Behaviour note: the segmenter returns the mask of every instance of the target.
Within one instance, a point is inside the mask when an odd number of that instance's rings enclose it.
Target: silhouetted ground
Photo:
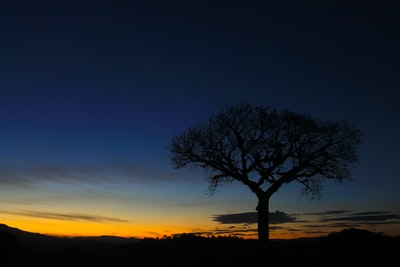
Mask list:
[[[399,261],[400,237],[390,237],[375,233],[356,229],[350,229],[331,234],[325,237],[287,240],[272,240],[268,246],[262,247],[258,240],[246,240],[235,238],[207,238],[190,235],[182,235],[176,238],[166,239],[141,239],[123,240],[107,238],[78,238],[70,239],[49,237],[36,234],[22,235],[18,232],[8,231],[0,228],[0,247],[1,253],[0,266],[135,266],[160,266],[164,265],[185,266],[210,266],[218,265],[222,266],[235,265],[249,266],[256,265],[274,265],[287,266],[292,264],[314,266],[339,266],[352,264],[353,266],[372,265],[396,265]]]

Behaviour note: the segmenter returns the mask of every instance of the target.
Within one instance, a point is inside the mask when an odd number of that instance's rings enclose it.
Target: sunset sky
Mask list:
[[[365,134],[359,147],[359,162],[353,170],[352,181],[346,181],[341,185],[325,183],[321,199],[312,201],[302,194],[300,184],[285,184],[270,200],[271,222],[270,238],[287,238],[325,235],[330,232],[352,227],[400,236],[400,49],[400,9],[389,1],[377,1],[373,4],[366,4],[362,1],[321,1],[311,4],[281,1],[232,1],[2,1],[0,9],[0,223],[28,231],[58,235],[111,235],[135,237],[160,237],[183,233],[256,237],[255,210],[257,199],[249,189],[238,182],[221,186],[213,196],[207,195],[208,183],[201,169],[173,169],[167,148],[173,136],[184,132],[188,127],[204,120],[224,107],[244,100],[248,103],[309,114],[315,118],[352,121]]]

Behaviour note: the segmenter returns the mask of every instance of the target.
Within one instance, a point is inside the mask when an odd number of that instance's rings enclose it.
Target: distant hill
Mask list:
[[[8,247],[14,248],[15,246],[19,246],[19,248],[28,249],[35,251],[43,251],[47,250],[52,251],[65,248],[66,247],[77,246],[81,247],[105,245],[125,244],[135,242],[136,242],[140,239],[134,238],[126,238],[114,236],[105,236],[107,235],[88,237],[59,237],[37,233],[33,233],[9,226],[5,224],[0,224],[0,246],[4,251]]]
[[[0,224],[0,236],[1,236],[11,235],[19,241],[35,241],[33,242],[40,241],[51,241],[58,240],[59,238],[46,235],[38,233],[34,233],[26,231],[20,230],[20,229],[8,226],[5,224]]]
[[[2,233],[7,232],[12,234],[19,239],[26,239],[49,240],[54,240],[59,239],[64,240],[68,239],[69,240],[100,240],[118,242],[122,242],[133,241],[140,240],[137,238],[126,238],[122,237],[105,235],[95,236],[86,236],[80,237],[82,236],[74,237],[60,237],[49,235],[39,233],[35,233],[27,231],[22,230],[17,228],[11,227],[5,224],[0,224],[0,233]]]

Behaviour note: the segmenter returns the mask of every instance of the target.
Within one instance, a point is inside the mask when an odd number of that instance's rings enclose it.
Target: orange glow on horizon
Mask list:
[[[1,222],[6,225],[24,231],[59,237],[75,237],[98,236],[115,236],[127,238],[136,238],[140,239],[147,238],[161,238],[170,237],[179,234],[189,234],[193,233],[190,227],[167,227],[159,225],[143,225],[139,226],[130,224],[116,225],[82,222],[60,222],[36,219],[28,220],[8,219]],[[296,232],[280,231],[271,231],[270,236],[271,239],[291,239],[307,237],[315,237],[319,235],[311,235],[300,231]],[[257,239],[258,237],[256,232],[250,232],[242,233],[238,232],[235,234],[214,234],[211,236],[227,236],[236,237],[244,239]],[[210,235],[204,235],[206,237],[210,237]]]
[[[177,227],[169,225],[162,225],[158,224],[146,225],[118,224],[109,224],[81,222],[74,221],[72,222],[63,222],[41,219],[33,219],[25,220],[17,218],[10,218],[6,219],[3,219],[0,223],[5,224],[10,227],[29,232],[61,237],[74,237],[97,236],[117,236],[127,238],[161,238],[172,235],[185,233],[190,234],[192,231],[192,227]]]
[[[10,216],[3,219],[0,223],[19,230],[53,236],[64,237],[115,236],[127,238],[136,238],[140,239],[147,238],[154,238],[159,239],[181,234],[194,234],[206,237],[237,237],[243,239],[258,239],[257,232],[252,230],[242,231],[238,230],[231,232],[229,227],[223,228],[219,227],[217,231],[213,223],[203,225],[199,228],[189,224],[185,225],[180,224],[176,221],[168,222],[141,224],[124,223],[110,224],[96,222],[78,221],[63,221],[35,218],[24,219],[17,216]],[[301,227],[294,230],[289,230],[289,228],[275,229],[271,229],[270,234],[270,239],[291,239],[317,237],[325,236],[333,232],[337,232],[344,229],[325,228],[315,229],[311,232],[310,229],[301,229]],[[395,234],[396,229],[392,229]]]

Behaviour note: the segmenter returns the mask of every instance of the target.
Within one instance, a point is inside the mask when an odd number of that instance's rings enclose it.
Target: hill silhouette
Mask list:
[[[387,236],[382,234],[354,228],[348,229],[338,232],[333,232],[326,236],[315,238],[304,238],[288,240],[271,240],[270,246],[261,248],[258,240],[250,240],[231,237],[204,237],[188,234],[183,234],[172,238],[158,239],[149,239],[124,238],[109,236],[63,238],[28,232],[2,224],[0,224],[0,261],[7,264],[6,266],[107,266],[157,266],[171,264],[178,266],[198,266],[234,264],[250,265],[263,263],[296,264],[307,264],[311,266],[335,266],[346,263],[387,264],[397,261],[397,252],[400,247],[400,237]]]

